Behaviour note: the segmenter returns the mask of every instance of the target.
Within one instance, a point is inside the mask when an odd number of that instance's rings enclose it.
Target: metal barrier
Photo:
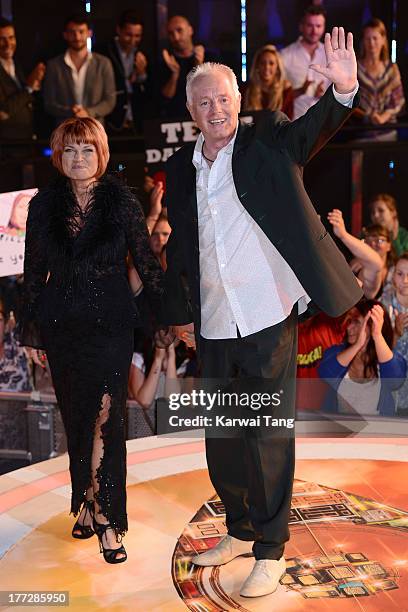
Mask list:
[[[35,392],[30,393],[16,392],[0,392],[0,459],[15,460],[25,460],[32,463],[52,458],[66,452],[67,448],[66,438],[62,420],[55,394]],[[155,435],[156,429],[155,404],[146,410],[133,400],[127,400],[127,420],[126,427],[127,439],[130,439]]]

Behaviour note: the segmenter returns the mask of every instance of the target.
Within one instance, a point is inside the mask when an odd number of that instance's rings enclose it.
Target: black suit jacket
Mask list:
[[[0,63],[0,111],[7,114],[8,118],[0,121],[0,138],[5,140],[28,139],[32,137],[33,128],[32,125],[32,96],[25,88],[25,77],[17,62],[15,63],[16,75],[20,83],[20,87],[9,75]]]
[[[148,62],[148,76],[146,81],[142,83],[133,82],[130,102],[126,86],[126,77],[125,72],[115,40],[114,39],[96,48],[97,51],[111,60],[115,76],[116,94],[116,104],[114,109],[106,118],[107,125],[117,129],[122,129],[125,120],[127,107],[129,101],[132,107],[133,120],[137,128],[141,130],[143,120],[150,117],[154,111],[150,108],[151,96],[151,85]]]
[[[327,141],[352,112],[335,100],[331,86],[320,101],[298,120],[291,122],[281,112],[265,113],[262,120],[254,126],[243,125],[238,128],[232,159],[233,178],[238,196],[242,204],[290,266],[310,297],[322,311],[335,318],[353,306],[362,296],[362,292],[348,264],[321,222],[304,188],[302,177],[302,167]],[[200,327],[200,280],[198,226],[196,192],[196,174],[192,159],[195,143],[189,143],[177,151],[167,162],[166,181],[166,202],[172,231],[167,246],[167,265],[163,323],[177,325],[194,322],[198,346]],[[187,300],[186,279],[190,296]]]

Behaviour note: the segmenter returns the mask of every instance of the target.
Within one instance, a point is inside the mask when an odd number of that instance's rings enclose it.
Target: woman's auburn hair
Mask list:
[[[275,80],[271,85],[268,92],[268,109],[272,111],[281,110],[283,101],[283,94],[286,84],[283,64],[280,54],[274,45],[267,44],[257,50],[253,59],[250,71],[248,88],[245,94],[244,105],[244,110],[262,110],[262,88],[258,70],[259,63],[263,55],[270,52],[275,58],[277,63],[277,68]]]
[[[51,156],[52,163],[59,172],[64,175],[62,163],[62,156],[65,146],[72,144],[76,144],[85,143],[94,145],[98,156],[98,166],[95,178],[98,179],[105,173],[109,158],[109,149],[107,135],[101,123],[92,117],[87,117],[83,118],[71,118],[67,119],[56,128],[51,135],[50,146],[52,151]]]

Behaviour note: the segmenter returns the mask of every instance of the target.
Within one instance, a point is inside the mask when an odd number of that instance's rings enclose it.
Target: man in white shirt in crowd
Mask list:
[[[49,60],[44,85],[44,103],[46,112],[55,117],[56,123],[60,123],[68,117],[93,117],[104,123],[104,117],[112,111],[116,103],[115,82],[112,64],[108,58],[88,50],[88,41],[93,35],[87,15],[75,14],[67,18],[64,25],[63,36],[67,44],[67,49],[65,53]]]
[[[324,64],[325,56],[324,46],[321,41],[325,29],[326,13],[322,6],[310,6],[305,11],[299,25],[299,29],[301,34],[297,41],[286,47],[281,51],[281,55],[285,70],[286,77],[290,82],[294,91],[294,119],[298,118],[320,99],[330,85],[330,81],[322,75],[318,75],[310,68],[310,64]]]
[[[269,113],[255,126],[239,125],[240,97],[236,77],[231,69],[221,64],[205,63],[192,70],[187,77],[187,106],[201,133],[196,143],[187,143],[168,159],[166,171],[166,202],[172,231],[167,246],[167,268],[161,322],[171,328],[156,334],[157,346],[166,346],[175,335],[198,349],[202,360],[202,378],[217,383],[233,379],[243,392],[276,391],[282,400],[278,409],[268,407],[274,417],[277,409],[285,417],[294,418],[297,341],[297,312],[302,312],[310,298],[331,317],[346,311],[361,298],[362,293],[350,268],[322,224],[304,189],[301,169],[350,115],[358,87],[356,62],[351,32],[346,38],[344,28],[334,28],[332,34],[326,34],[324,62],[313,66],[319,78],[325,77],[333,84],[319,102],[297,121],[291,122],[280,112]],[[273,593],[285,571],[284,546],[289,537],[288,526],[294,470],[294,439],[288,430],[275,435],[262,422],[259,427],[236,427],[227,433],[206,428],[206,452],[210,478],[226,510],[227,536],[214,548],[192,559],[193,563],[202,566],[222,565],[253,550],[256,563],[240,591],[242,596],[253,597]],[[245,416],[264,416],[268,408],[253,413],[249,406]],[[223,416],[222,404],[212,409],[212,417]]]

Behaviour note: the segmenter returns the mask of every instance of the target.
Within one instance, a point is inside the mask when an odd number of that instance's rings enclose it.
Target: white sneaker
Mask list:
[[[221,542],[220,542],[213,548],[192,558],[192,563],[201,566],[209,566],[222,565],[241,555],[252,556],[252,541],[243,541],[228,535],[226,535]]]
[[[286,573],[286,564],[283,556],[278,560],[272,560],[264,559],[255,561],[253,569],[241,588],[240,595],[244,597],[254,597],[261,596],[273,593],[277,588],[280,578]]]

